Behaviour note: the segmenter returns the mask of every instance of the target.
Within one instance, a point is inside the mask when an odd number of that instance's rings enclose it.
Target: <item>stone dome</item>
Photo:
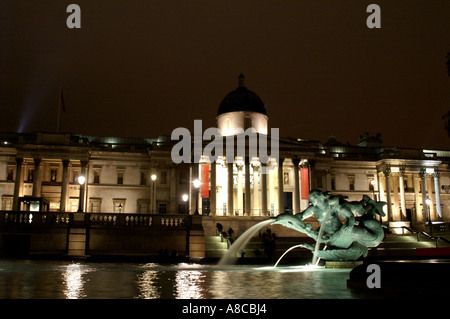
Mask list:
[[[222,101],[219,107],[217,115],[219,115],[230,112],[245,111],[261,113],[267,116],[267,113],[264,104],[257,94],[247,89],[244,85],[244,76],[241,74],[239,77],[239,84],[238,88],[231,92],[226,95]]]

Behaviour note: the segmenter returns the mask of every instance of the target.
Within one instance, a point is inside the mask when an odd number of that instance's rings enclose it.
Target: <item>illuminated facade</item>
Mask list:
[[[363,195],[387,202],[385,223],[420,226],[430,220],[448,222],[450,218],[450,176],[449,169],[450,151],[413,149],[383,146],[379,136],[373,137],[366,134],[360,137],[360,143],[356,146],[344,145],[332,138],[325,142],[278,138],[279,154],[263,164],[258,157],[236,156],[233,161],[227,161],[225,157],[212,161],[202,157],[199,164],[184,163],[176,164],[171,160],[171,150],[176,142],[167,137],[148,139],[113,138],[39,132],[35,133],[4,133],[0,135],[0,193],[2,210],[38,210],[48,206],[49,211],[82,212],[178,214],[195,214],[241,218],[274,216],[282,212],[299,212],[308,206],[308,191],[315,188],[347,196],[352,200],[361,200]],[[224,137],[233,136],[240,129],[253,127],[259,135],[269,134],[268,117],[263,103],[256,94],[246,89],[241,74],[238,88],[227,95],[219,106],[217,124]],[[198,190],[192,186],[195,178],[203,182]],[[81,175],[86,176],[86,181],[81,187],[77,178]]]

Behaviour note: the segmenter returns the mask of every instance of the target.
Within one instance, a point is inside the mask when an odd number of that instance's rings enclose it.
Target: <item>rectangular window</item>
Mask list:
[[[251,119],[252,118],[246,117],[244,119],[244,130],[245,130],[251,127]]]
[[[167,212],[167,204],[165,203],[159,203],[159,207],[158,208],[159,214],[166,214]]]
[[[14,175],[14,168],[12,167],[8,167],[7,170],[7,181],[13,181]]]
[[[113,199],[114,213],[124,213],[125,207],[125,199]]]
[[[91,212],[94,213],[99,213],[101,209],[101,199],[95,198],[97,199],[90,199],[90,204]]]
[[[117,171],[117,184],[119,185],[123,185],[123,172],[119,171],[118,173]]]
[[[93,184],[100,184],[100,172],[98,170],[94,170],[93,173]]]
[[[144,214],[148,213],[149,200],[138,200],[137,205],[138,213]]]
[[[70,201],[70,212],[77,212],[78,210],[79,203],[79,199],[78,198],[74,199],[76,198],[71,198]]]
[[[140,176],[140,185],[144,186],[147,185],[147,172],[141,171]]]
[[[349,184],[349,188],[351,191],[355,190],[355,176],[353,175],[349,175],[348,178]]]
[[[3,197],[2,202],[2,210],[10,211],[12,210],[13,198],[11,197]]]
[[[331,190],[336,190],[335,176],[333,174],[331,177]]]

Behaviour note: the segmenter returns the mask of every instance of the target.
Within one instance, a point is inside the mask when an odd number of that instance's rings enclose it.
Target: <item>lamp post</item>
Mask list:
[[[427,209],[428,213],[428,222],[430,229],[430,234],[432,237],[433,232],[432,228],[431,215],[430,209],[431,201],[428,197],[426,200]]]
[[[183,203],[184,201],[183,209],[183,213],[186,213],[187,209],[186,208],[187,202],[189,198],[190,197],[186,194],[183,194],[182,197]]]
[[[85,177],[82,175],[81,174],[78,178],[78,182],[80,186],[79,193],[79,203],[78,212],[83,212],[83,206],[84,206],[82,202],[84,200],[82,200],[84,195],[83,190],[84,185],[85,181]]]
[[[195,213],[193,214],[198,215],[199,215],[198,206],[198,202],[199,188],[201,184],[200,180],[197,179],[193,181],[193,184],[196,190],[196,206]]]
[[[157,178],[157,176],[156,174],[152,174],[151,176],[152,184],[152,214],[156,213],[155,212],[156,200],[156,191],[155,182]]]

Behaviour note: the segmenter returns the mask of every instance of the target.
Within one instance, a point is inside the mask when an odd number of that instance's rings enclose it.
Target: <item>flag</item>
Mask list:
[[[308,168],[300,168],[301,189],[301,199],[309,199],[309,173]]]
[[[201,165],[201,197],[204,198],[209,198],[209,164],[205,164]]]

